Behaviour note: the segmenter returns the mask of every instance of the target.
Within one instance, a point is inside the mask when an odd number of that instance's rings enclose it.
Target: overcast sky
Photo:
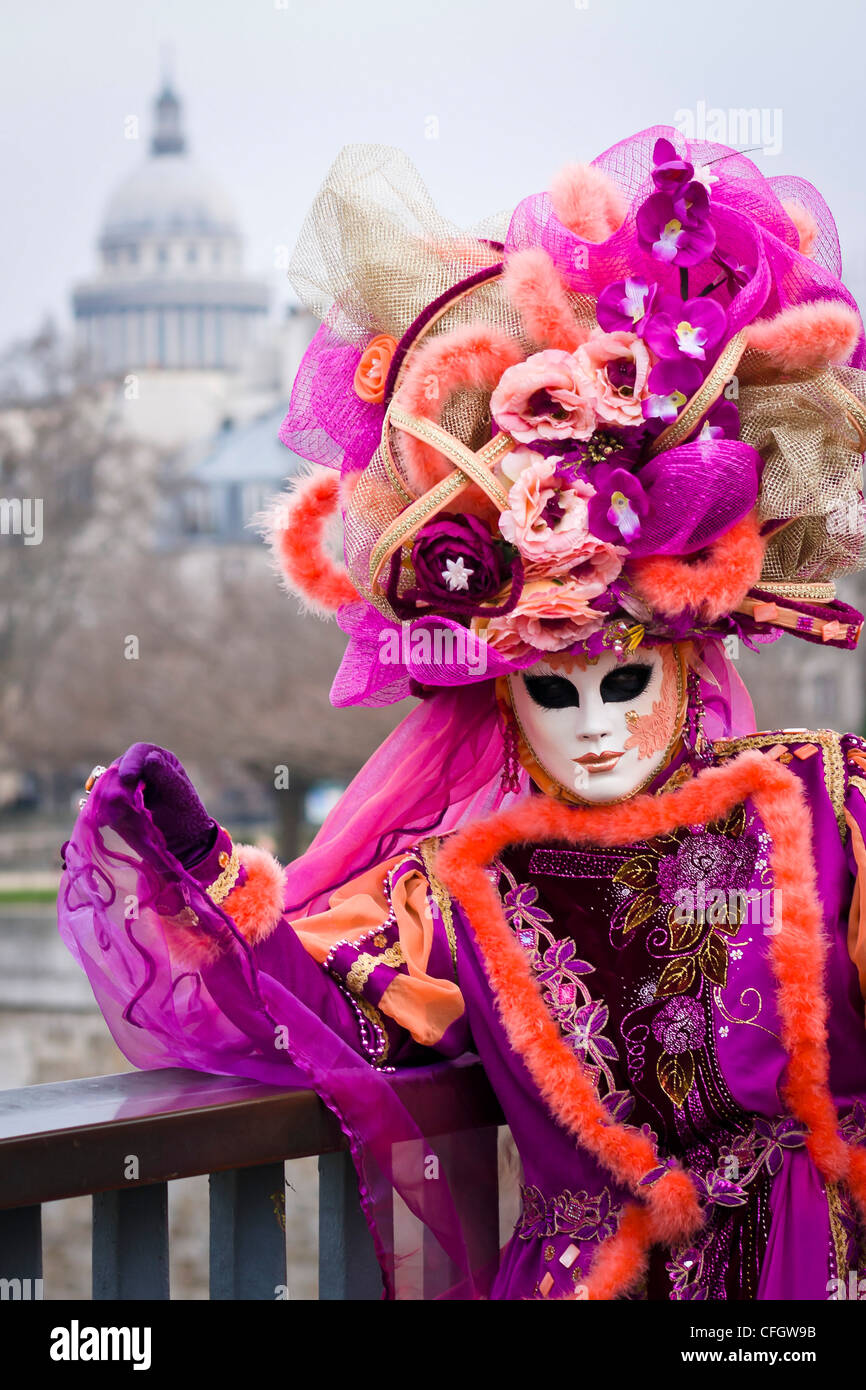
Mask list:
[[[766,173],[798,173],[818,184],[837,216],[851,289],[866,291],[866,174],[862,153],[866,102],[860,57],[866,32],[863,0],[723,0],[268,0],[16,0],[2,0],[5,40],[0,58],[0,175],[5,196],[0,236],[4,341],[34,328],[47,312],[65,320],[71,284],[94,270],[96,237],[108,194],[145,155],[163,45],[169,45],[193,153],[219,177],[238,207],[247,239],[247,267],[273,275],[274,246],[291,243],[329,163],[344,142],[372,140],[400,146],[413,156],[444,214],[465,226],[546,186],[551,173],[569,159],[589,159],[627,134],[700,107],[764,109],[781,150],[758,159]],[[138,114],[142,139],[124,139],[124,121]]]

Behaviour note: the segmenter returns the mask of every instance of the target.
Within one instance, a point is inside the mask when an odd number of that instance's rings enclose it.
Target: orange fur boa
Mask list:
[[[848,1178],[859,1205],[866,1211],[866,1159],[842,1140],[828,1081],[827,1002],[821,983],[827,950],[811,845],[811,820],[803,789],[792,771],[752,750],[721,767],[709,768],[679,789],[658,797],[648,793],[610,807],[574,808],[547,798],[536,798],[463,828],[441,846],[435,870],[466,912],[484,956],[497,1007],[512,1046],[521,1055],[555,1118],[641,1200],[628,1205],[617,1233],[599,1246],[587,1282],[590,1299],[612,1299],[633,1289],[645,1269],[651,1244],[689,1240],[703,1221],[696,1191],[684,1170],[674,1168],[648,1188],[640,1180],[659,1164],[651,1143],[643,1134],[611,1119],[581,1062],[571,1051],[548,1012],[524,953],[506,922],[498,895],[484,870],[508,844],[556,842],[625,846],[686,824],[707,824],[750,797],[770,836],[772,872],[783,908],[783,928],[770,938],[771,963],[777,980],[782,1042],[789,1056],[783,1095],[793,1114],[808,1127],[807,1147],[819,1171],[829,1182]]]

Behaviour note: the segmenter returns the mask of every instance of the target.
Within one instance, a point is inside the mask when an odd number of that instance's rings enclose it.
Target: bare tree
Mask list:
[[[188,766],[208,797],[241,780],[271,792],[282,852],[297,851],[303,794],[318,779],[348,780],[405,710],[334,710],[327,695],[346,641],[334,624],[303,616],[279,587],[261,544],[166,546],[156,530],[157,507],[172,493],[167,460],[156,451],[123,435],[113,404],[118,387],[87,385],[51,392],[44,378],[61,374],[46,345],[33,346],[32,382],[44,363],[42,388],[9,400],[0,412],[0,452],[4,493],[44,499],[44,533],[40,544],[26,545],[22,536],[0,536],[0,750],[7,765],[44,773],[110,761],[134,740],[169,746]]]

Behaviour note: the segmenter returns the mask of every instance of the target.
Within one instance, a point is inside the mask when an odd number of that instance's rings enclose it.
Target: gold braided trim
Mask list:
[[[831,372],[816,383],[824,394],[844,409],[851,424],[856,432],[857,438],[853,443],[858,453],[866,453],[866,409],[862,403],[842,385]]]
[[[837,1277],[844,1280],[847,1276],[848,1262],[848,1253],[847,1238],[843,1222],[841,1199],[838,1184],[834,1182],[826,1182],[825,1190],[828,1206],[828,1212],[837,1269],[836,1270]]]
[[[457,982],[457,946],[450,895],[435,874],[432,865],[441,842],[440,838],[433,836],[426,839],[420,843],[419,848],[431,891],[443,921],[451,953],[455,982]]]
[[[849,786],[852,786],[859,790],[866,801],[866,779],[856,774],[849,774],[848,779]]]
[[[383,433],[380,446],[380,450],[387,474],[395,490],[403,502],[410,506],[416,499],[415,494],[411,493],[401,475],[391,448],[390,437],[390,431],[386,429]]]
[[[455,436],[432,421],[409,414],[396,405],[392,405],[389,412],[390,423],[422,442],[431,446],[453,462],[459,470],[480,487],[501,511],[508,507],[508,494],[490,471],[493,462],[513,448],[516,442],[507,434],[500,433],[477,454]],[[494,451],[492,460],[489,451]]]
[[[717,399],[734,373],[746,346],[746,330],[740,330],[728,343],[705,380],[684,407],[677,419],[660,434],[650,449],[650,456],[654,457],[661,452],[679,445],[690,434]]]
[[[212,901],[218,905],[226,898],[233,889],[237,881],[240,870],[240,862],[237,849],[233,846],[231,853],[221,873],[206,890]]]
[[[376,967],[383,964],[396,969],[406,962],[402,946],[398,942],[376,955],[365,953],[360,954],[346,975],[346,986],[353,995],[360,996],[371,974]]]
[[[845,770],[840,735],[832,730],[813,731],[804,729],[763,732],[731,739],[725,738],[714,741],[713,749],[720,757],[729,757],[748,749],[756,748],[761,749],[787,743],[813,743],[819,745],[822,751],[822,768],[825,784],[834,812],[843,843],[848,839],[844,805],[845,787]]]
[[[459,455],[458,468],[400,513],[379,538],[370,555],[370,588],[375,590],[383,567],[394,552],[416,533],[418,529],[472,482],[483,483],[484,489],[501,511],[507,506],[507,494],[490,472],[495,463],[516,446],[510,435],[501,433],[475,453],[438,427],[406,415],[413,427],[408,432],[439,449],[440,445],[428,432],[433,430],[451,442],[453,459]],[[399,427],[407,428],[402,422]]]
[[[762,591],[771,593],[779,597],[799,599],[805,602],[831,602],[835,599],[836,591],[835,584],[831,582],[817,582],[813,583],[792,581],[788,582],[759,580],[754,587]]]

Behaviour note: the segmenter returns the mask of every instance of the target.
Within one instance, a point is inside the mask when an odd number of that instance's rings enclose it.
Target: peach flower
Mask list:
[[[583,395],[591,397],[599,419],[607,423],[626,427],[643,424],[642,402],[648,393],[648,378],[652,360],[646,344],[635,334],[621,330],[606,332],[596,329],[574,355]]]
[[[356,394],[365,402],[375,404],[383,402],[386,382],[391,362],[397,347],[396,339],[386,334],[380,334],[372,338],[364,350],[357,366],[353,383]]]
[[[571,580],[561,582],[537,580],[528,582],[515,609],[509,614],[488,620],[481,634],[488,643],[504,655],[517,659],[530,655],[534,651],[558,651],[585,639],[604,625],[604,615],[589,608],[589,601],[594,595],[592,588]]]
[[[628,554],[627,548],[615,545],[591,535],[588,540],[575,565],[571,566],[570,572],[573,579],[585,586],[590,585],[597,586],[599,592],[608,587],[619,575],[624,561]]]
[[[506,369],[492,395],[490,405],[491,413],[499,426],[520,442],[527,443],[537,439],[589,439],[597,425],[592,402],[582,388],[574,355],[560,349],[548,349],[531,355],[524,361]]]
[[[595,494],[591,484],[578,479],[563,488],[558,486],[555,460],[546,458],[526,448],[518,448],[509,457],[514,481],[509,491],[509,508],[500,515],[499,525],[503,537],[519,549],[527,577],[562,575],[570,573],[591,597],[597,596],[618,576],[627,553],[625,549],[601,540],[589,531],[587,502]]]
[[[521,468],[508,494],[509,507],[500,515],[499,526],[503,537],[518,548],[527,567],[543,569],[547,574],[565,573],[585,558],[598,543],[588,530],[588,501],[594,494],[594,488],[579,479],[572,484],[560,487],[556,478],[556,461],[520,448],[511,455],[512,464]]]

